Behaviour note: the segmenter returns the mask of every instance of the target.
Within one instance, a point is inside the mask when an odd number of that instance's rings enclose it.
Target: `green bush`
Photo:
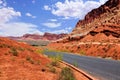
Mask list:
[[[61,72],[60,76],[58,80],[76,80],[73,73],[71,69],[67,67],[64,67]]]
[[[43,54],[44,53],[43,50],[37,49],[35,52],[39,54]]]
[[[78,67],[78,63],[76,62],[75,62],[72,64],[76,67]]]
[[[15,48],[11,48],[10,54],[11,52],[13,55],[14,56],[18,56],[18,53],[16,49]]]
[[[59,62],[57,61],[53,61],[49,64],[52,66],[57,66],[55,67],[59,66]]]
[[[80,53],[81,55],[85,55],[86,54],[85,51],[81,50]]]
[[[56,73],[56,69],[53,67],[51,67],[50,70],[51,71],[49,72]]]

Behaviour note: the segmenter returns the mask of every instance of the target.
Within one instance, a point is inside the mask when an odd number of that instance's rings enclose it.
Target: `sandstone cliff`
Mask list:
[[[98,8],[93,10],[86,15],[84,20],[79,20],[76,25],[75,29],[72,31],[71,35],[78,36],[76,35],[82,36],[87,34],[91,31],[99,33],[100,32],[102,32],[106,34],[107,33],[111,34],[116,37],[120,37],[120,0],[110,0],[108,1],[103,5]]]
[[[83,20],[79,20],[76,25],[72,32],[66,37],[56,42],[49,44],[48,47],[52,49],[65,51],[70,52],[77,53],[81,55],[93,56],[107,58],[120,59],[120,0],[109,0],[103,5],[102,5],[98,8],[93,10],[87,14]]]

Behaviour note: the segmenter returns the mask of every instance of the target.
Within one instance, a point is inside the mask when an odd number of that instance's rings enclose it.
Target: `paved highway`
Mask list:
[[[53,52],[45,51],[44,53],[47,55],[56,56],[54,55],[62,54],[63,58],[63,62],[64,61],[68,63],[74,65],[75,63],[78,67],[79,68],[92,76],[100,80],[120,80],[120,61],[104,59],[100,58],[90,57],[82,56],[74,54],[58,52]]]

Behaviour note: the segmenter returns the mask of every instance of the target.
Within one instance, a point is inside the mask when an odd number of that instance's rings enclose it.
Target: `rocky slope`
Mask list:
[[[52,60],[45,56],[46,55],[40,54],[42,48],[38,47],[40,48],[33,47],[25,43],[21,42],[17,42],[13,40],[7,39],[9,38],[0,37],[0,80],[60,80],[63,73],[61,73],[65,67],[70,69],[71,70],[66,73],[71,72],[72,72],[76,80],[88,80],[90,79],[83,74],[71,68],[69,68],[66,64],[55,62],[58,61],[56,57],[53,61],[53,57]],[[65,75],[64,77],[66,77]],[[67,78],[69,78],[68,76]],[[71,79],[71,76],[70,77]]]
[[[104,58],[107,57],[116,59],[120,59],[120,25],[120,0],[108,0],[105,4],[96,9],[93,10],[86,15],[84,20],[79,20],[76,25],[76,26],[72,32],[72,33],[69,34],[68,37],[65,38],[53,43],[49,44],[48,47],[52,47],[54,49],[66,51],[77,53],[79,53],[83,55],[95,56],[104,57]]]
[[[48,65],[49,62],[50,64],[50,60],[46,57],[40,54],[36,53],[37,51],[37,49],[24,43],[17,42],[6,38],[0,37],[0,80],[55,80],[57,75],[57,74],[52,73],[48,71],[46,65]]]

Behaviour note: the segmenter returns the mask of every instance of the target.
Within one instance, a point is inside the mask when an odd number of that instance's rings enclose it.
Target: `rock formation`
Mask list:
[[[95,9],[88,13],[83,20],[79,20],[76,25],[72,32],[66,37],[56,42],[49,44],[48,47],[53,49],[65,51],[77,53],[84,55],[91,56],[97,56],[105,58],[109,58],[120,59],[120,25],[120,0],[108,0],[105,4],[100,6],[99,8]]]
[[[26,34],[20,37],[14,37],[10,36],[9,38],[17,40],[44,40],[53,41],[61,38],[67,35],[68,34],[60,33],[62,34],[57,34],[47,33],[43,34],[45,35],[35,34]]]

